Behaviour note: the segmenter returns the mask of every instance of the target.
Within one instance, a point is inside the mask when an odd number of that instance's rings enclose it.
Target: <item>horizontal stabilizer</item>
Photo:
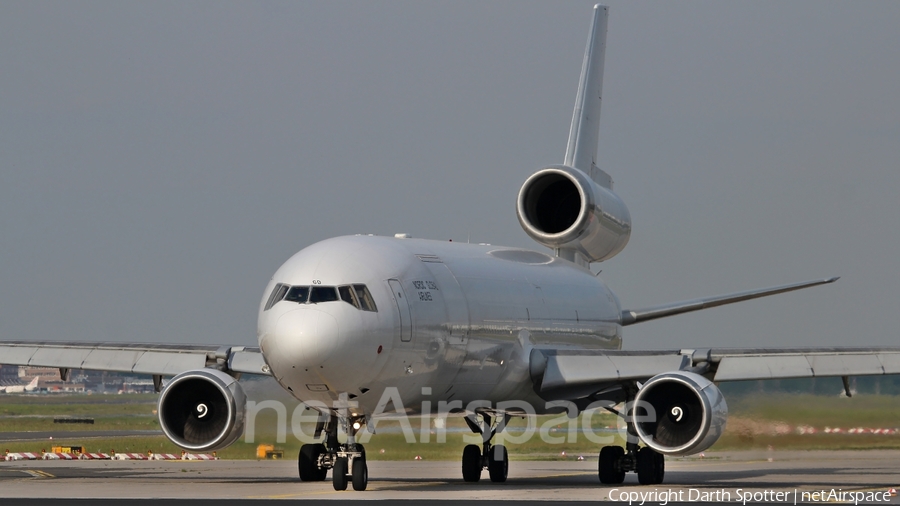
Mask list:
[[[712,297],[695,299],[635,310],[623,310],[621,316],[621,324],[625,326],[641,322],[714,307],[768,296],[835,282],[839,277],[829,278],[767,288]]]

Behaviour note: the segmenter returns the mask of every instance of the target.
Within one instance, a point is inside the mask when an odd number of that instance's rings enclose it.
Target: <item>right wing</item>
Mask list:
[[[212,368],[239,373],[270,375],[269,369],[259,349],[250,347],[232,346],[165,344],[77,343],[46,341],[0,341],[0,364],[29,366],[52,367],[67,370],[81,369],[132,373],[159,376],[173,376],[188,370]]]

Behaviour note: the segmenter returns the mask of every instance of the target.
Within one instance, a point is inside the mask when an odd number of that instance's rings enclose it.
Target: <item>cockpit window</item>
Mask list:
[[[312,303],[317,303],[335,301],[339,300],[335,287],[319,286],[312,286],[309,302]]]
[[[362,284],[355,284],[353,287],[361,309],[367,311],[377,312],[377,309],[373,299],[366,285]]]
[[[359,303],[356,298],[355,293],[353,289],[349,284],[345,286],[339,286],[338,290],[341,300],[350,304],[358,309],[360,308]]]
[[[263,310],[268,310],[278,302],[283,299],[288,290],[289,286],[279,283],[275,285],[275,286]]]
[[[284,299],[285,300],[291,302],[302,303],[306,303],[309,297],[310,289],[308,286],[292,286],[288,291]]]
[[[281,300],[302,304],[310,304],[330,302],[340,300],[346,302],[356,308],[366,311],[376,312],[377,310],[372,296],[365,284],[344,285],[339,287],[329,286],[294,286],[278,283],[273,289],[263,310],[269,310]]]

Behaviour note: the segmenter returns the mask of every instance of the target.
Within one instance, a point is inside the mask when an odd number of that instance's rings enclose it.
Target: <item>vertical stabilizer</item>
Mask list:
[[[593,25],[587,41],[578,91],[568,141],[564,164],[578,169],[591,176],[597,182],[611,188],[611,181],[605,185],[591,173],[600,170],[595,167],[599,134],[599,123],[608,16],[608,6],[596,5],[594,9]]]
[[[557,256],[586,268],[592,263],[607,260],[619,253],[628,242],[631,231],[631,217],[623,201],[612,191],[613,183],[610,176],[595,166],[599,140],[599,124],[608,17],[608,6],[595,5],[593,21],[586,47],[564,163],[543,168],[530,176],[520,189],[517,201],[517,217],[525,232],[540,244],[555,250]]]

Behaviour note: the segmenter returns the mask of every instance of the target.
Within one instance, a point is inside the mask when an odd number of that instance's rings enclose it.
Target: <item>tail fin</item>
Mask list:
[[[564,164],[578,169],[591,176],[594,181],[608,188],[612,187],[611,178],[595,166],[599,136],[599,124],[608,17],[609,7],[597,4],[594,8],[594,16],[592,28],[588,38],[568,141]]]

